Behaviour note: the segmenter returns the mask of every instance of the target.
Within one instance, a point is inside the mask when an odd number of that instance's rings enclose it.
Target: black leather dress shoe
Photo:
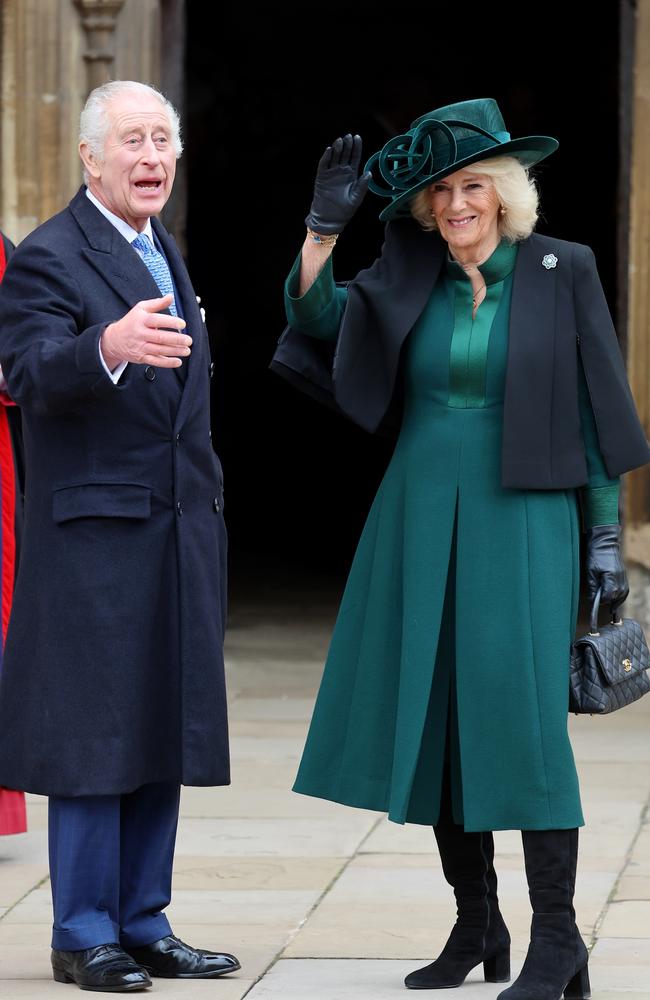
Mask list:
[[[233,955],[221,953],[215,953],[191,947],[173,935],[169,935],[151,944],[129,949],[130,956],[152,976],[164,978],[192,979],[215,978],[239,970],[241,965]]]
[[[66,983],[76,983],[81,989],[104,992],[130,992],[149,988],[152,984],[148,973],[139,965],[118,944],[105,944],[84,950],[72,951],[52,950],[51,959],[54,981]]]

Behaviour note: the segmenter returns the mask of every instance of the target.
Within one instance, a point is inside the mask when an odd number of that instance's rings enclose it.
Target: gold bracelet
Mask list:
[[[307,229],[307,233],[314,243],[324,247],[329,248],[334,246],[340,234],[322,235],[315,232],[308,227]]]

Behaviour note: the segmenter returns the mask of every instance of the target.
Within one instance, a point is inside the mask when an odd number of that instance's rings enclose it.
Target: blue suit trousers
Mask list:
[[[144,785],[132,793],[112,796],[49,797],[49,854],[54,916],[52,947],[61,950],[81,950],[107,943],[119,943],[126,949],[150,943],[171,934],[169,922],[161,911],[170,903],[173,858],[178,818],[180,791],[178,784],[165,782]]]

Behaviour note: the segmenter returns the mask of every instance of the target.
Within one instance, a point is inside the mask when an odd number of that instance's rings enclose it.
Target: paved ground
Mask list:
[[[228,667],[232,728],[233,784],[227,789],[185,789],[177,852],[174,900],[169,912],[175,931],[193,944],[233,951],[241,958],[242,970],[237,976],[210,983],[155,982],[154,992],[168,997],[267,1000],[337,1000],[407,996],[402,983],[405,973],[432,959],[446,939],[454,914],[451,891],[442,880],[431,829],[390,825],[383,816],[296,795],[290,791],[320,675],[333,613],[323,612],[314,596],[273,608],[273,594],[260,604],[234,608],[228,640]],[[576,906],[581,930],[593,947],[590,965],[594,998],[650,1000],[650,698],[608,718],[571,718],[588,826],[582,835]],[[76,987],[52,983],[49,967],[50,906],[46,859],[46,803],[34,795],[29,802],[30,831],[26,836],[0,839],[0,1000],[76,996]],[[502,907],[513,936],[515,967],[519,967],[526,947],[529,917],[519,835],[515,833],[496,834]],[[473,974],[461,991],[438,991],[436,1000],[492,1000],[501,989]]]

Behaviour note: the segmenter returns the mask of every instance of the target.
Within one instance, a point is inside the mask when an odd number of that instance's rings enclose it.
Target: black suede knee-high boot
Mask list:
[[[453,887],[457,905],[457,921],[440,955],[433,963],[408,975],[405,981],[407,987],[413,989],[438,989],[459,986],[474,967],[483,962],[485,979],[489,982],[508,982],[510,977],[510,936],[499,910],[497,894],[497,878],[493,863],[494,855],[494,844],[492,832],[466,833],[463,827],[454,823],[449,805],[434,829],[446,881]]]
[[[522,971],[513,985],[499,995],[498,1000],[562,1000],[587,1000],[591,996],[587,965],[588,952],[576,925],[573,905],[578,849],[578,829],[542,831],[522,831],[527,879],[533,912],[530,944]]]

